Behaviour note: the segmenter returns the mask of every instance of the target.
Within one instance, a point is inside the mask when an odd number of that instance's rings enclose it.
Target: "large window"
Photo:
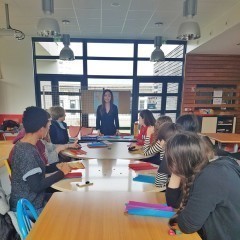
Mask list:
[[[64,107],[66,111],[66,121],[68,125],[80,125],[88,127],[95,127],[96,121],[96,115],[93,113],[85,113],[81,110],[84,99],[82,95],[83,90],[94,90],[98,91],[107,88],[113,91],[130,91],[130,100],[129,113],[119,114],[120,126],[121,131],[129,132],[133,126],[133,122],[137,120],[139,111],[146,109],[151,110],[156,118],[163,114],[171,116],[174,121],[180,112],[181,96],[185,50],[185,43],[180,41],[167,41],[161,48],[165,55],[165,62],[152,63],[148,60],[154,48],[153,40],[145,40],[101,40],[71,39],[71,47],[75,56],[75,61],[63,61],[59,60],[59,53],[63,46],[61,42],[55,42],[51,39],[33,38],[34,54],[36,100],[37,105],[47,109],[54,105],[60,105]]]

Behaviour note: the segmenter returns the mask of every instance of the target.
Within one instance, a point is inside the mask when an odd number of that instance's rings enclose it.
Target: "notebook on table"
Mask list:
[[[87,152],[83,150],[79,149],[69,149],[62,151],[65,152],[63,153],[71,157],[72,156],[81,155],[85,155]]]
[[[135,164],[129,164],[129,168],[130,168],[136,171],[139,170],[143,170],[156,169],[159,167],[155,166],[151,165],[153,164],[147,163],[137,163]]]
[[[67,163],[69,166],[70,167],[73,169],[85,169],[85,168],[84,164],[80,161],[72,161]]]
[[[109,146],[105,143],[101,142],[95,142],[87,144],[88,147],[91,148],[102,148],[107,147]]]
[[[82,176],[82,172],[71,172],[67,174],[63,177],[66,179],[73,178],[81,178]]]

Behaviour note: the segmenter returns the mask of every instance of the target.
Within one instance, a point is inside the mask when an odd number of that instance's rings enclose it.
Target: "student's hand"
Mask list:
[[[142,149],[143,146],[139,145],[136,145],[135,148],[136,150],[141,149]]]
[[[56,165],[57,168],[64,173],[64,175],[68,174],[71,170],[71,169],[67,163],[60,163]]]
[[[120,134],[119,130],[117,128],[116,132],[116,136],[119,136]]]
[[[149,126],[147,129],[147,137],[150,137],[154,132],[154,126]]]
[[[132,147],[136,147],[137,146],[136,143],[132,143],[129,145],[127,146],[131,148]]]
[[[81,145],[78,144],[78,140],[79,139],[75,140],[75,142],[71,144],[68,144],[67,148],[75,148],[76,149],[81,148]]]
[[[161,140],[156,141],[159,143],[162,148],[164,148],[165,144],[165,141],[163,140],[159,141]]]
[[[178,227],[177,216],[178,215],[174,215],[173,217],[169,219],[168,226],[169,224],[170,229],[176,230],[180,230],[179,225]]]
[[[58,153],[66,149],[66,145],[56,145],[55,151]]]

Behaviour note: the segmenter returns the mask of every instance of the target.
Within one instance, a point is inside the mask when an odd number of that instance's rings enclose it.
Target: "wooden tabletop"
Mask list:
[[[146,158],[141,151],[135,152],[130,152],[128,151],[128,147],[129,143],[125,142],[111,142],[109,146],[108,147],[98,148],[89,148],[87,147],[87,143],[81,143],[82,148],[81,149],[87,152],[86,154],[82,155],[75,155],[71,154],[68,150],[63,151],[63,154],[76,158],[89,159],[141,159]]]
[[[240,134],[230,133],[202,133],[202,135],[205,135],[212,139],[217,141],[221,143],[240,143]]]
[[[33,240],[40,240],[44,239],[53,240],[60,239],[75,240],[79,239],[90,240],[136,240],[140,239],[147,240],[195,240],[201,240],[197,233],[187,235],[183,234],[172,236],[168,235],[168,219],[164,218],[137,216],[129,215],[124,213],[125,205],[128,201],[139,201],[151,203],[164,203],[164,193],[147,193],[111,192],[72,192],[70,193],[55,193],[46,206],[31,230],[27,238]]]
[[[0,141],[0,166],[1,168],[4,164],[3,160],[8,159],[9,155],[9,154],[11,150],[14,145],[12,142],[13,141]]]
[[[127,166],[131,163],[138,163],[138,161],[118,159],[114,160],[108,159],[101,160],[95,159],[90,160],[84,160],[81,162],[85,165],[85,169],[79,169],[82,173],[82,178],[64,179],[52,185],[53,188],[60,191],[79,191],[83,192],[90,191],[110,191],[114,192],[116,191],[132,192],[137,192],[160,191],[154,184],[145,183],[141,182],[133,181],[133,178],[140,174],[150,175],[155,177],[158,168],[154,169],[137,171],[136,172]],[[77,187],[77,184],[83,184],[87,181],[93,183],[93,185],[86,187],[81,188]]]

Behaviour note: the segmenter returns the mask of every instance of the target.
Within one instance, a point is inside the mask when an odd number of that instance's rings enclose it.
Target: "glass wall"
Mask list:
[[[54,105],[61,105],[66,111],[66,121],[68,125],[80,125],[88,127],[96,127],[96,117],[95,113],[89,113],[87,114],[82,111],[82,96],[83,90],[91,91],[99,91],[107,88],[113,91],[130,91],[130,98],[129,113],[119,114],[120,128],[122,132],[130,132],[133,122],[137,120],[139,111],[146,109],[151,110],[156,118],[162,115],[170,115],[174,121],[180,112],[182,79],[185,51],[185,43],[180,41],[169,41],[161,47],[165,55],[165,61],[156,63],[150,62],[149,58],[154,48],[153,41],[121,40],[103,40],[71,39],[71,47],[75,56],[75,61],[63,61],[59,60],[59,54],[63,46],[61,42],[55,42],[51,39],[33,38],[34,54],[36,100],[37,105],[47,109]]]

